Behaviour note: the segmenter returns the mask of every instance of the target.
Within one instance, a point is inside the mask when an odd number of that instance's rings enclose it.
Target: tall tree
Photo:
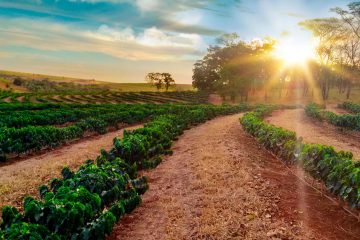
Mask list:
[[[355,81],[359,81],[358,73],[360,68],[360,2],[355,2],[348,4],[347,9],[338,8],[333,8],[330,10],[338,14],[338,18],[313,19],[302,22],[301,25],[313,32],[313,35],[317,38],[319,43],[317,48],[318,60],[319,64],[317,78],[324,99],[328,99],[328,92],[332,81],[338,85],[339,93],[346,93],[346,99],[350,97],[352,87]]]
[[[219,73],[223,59],[220,53],[221,48],[217,46],[211,46],[208,48],[208,52],[202,59],[198,61],[194,64],[193,73],[192,79],[193,79],[192,85],[200,90],[209,91],[215,91],[217,85],[220,78]]]
[[[228,95],[233,101],[237,95],[240,95],[242,100],[247,100],[249,91],[257,85],[261,85],[266,81],[265,79],[272,75],[273,68],[269,65],[271,61],[268,53],[270,53],[274,42],[267,40],[255,41],[248,43],[238,40],[234,41],[235,35],[224,36],[221,41],[223,44],[222,46],[210,47],[207,54],[203,59],[195,63],[194,67],[193,82],[194,87],[196,87],[201,90],[214,91],[220,93],[223,97]]]
[[[164,81],[166,91],[168,91],[169,87],[175,84],[175,80],[172,77],[170,73],[162,73],[163,83]]]
[[[150,73],[148,73],[145,78],[145,80],[149,83],[153,85],[157,88],[158,92],[162,87],[163,83],[163,78],[162,73],[154,72]]]
[[[299,23],[299,25],[311,31],[318,41],[318,44],[316,48],[316,52],[318,61],[318,67],[316,63],[312,63],[311,67],[314,79],[320,87],[321,93],[323,100],[327,100],[329,96],[329,92],[331,84],[331,71],[328,70],[335,64],[337,46],[342,37],[343,29],[342,23],[339,19],[335,18],[328,18],[324,19],[317,19],[307,20]]]
[[[163,73],[155,72],[157,73],[152,72],[154,73],[148,73],[145,78],[146,81],[151,84],[155,86],[157,88],[158,92],[162,87],[164,85],[167,92],[170,87],[171,86],[175,84],[175,80],[172,77],[170,73]]]

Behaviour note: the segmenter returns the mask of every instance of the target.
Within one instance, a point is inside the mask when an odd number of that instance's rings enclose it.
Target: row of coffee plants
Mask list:
[[[82,119],[71,125],[61,128],[50,126],[28,126],[20,128],[10,128],[6,127],[0,128],[0,148],[1,160],[5,161],[8,154],[17,154],[33,152],[48,148],[52,148],[60,145],[72,140],[82,138],[87,131],[96,132],[102,134],[107,132],[107,127],[112,126],[117,127],[119,123],[123,123],[130,124],[142,122],[153,117],[161,114],[177,112],[182,109],[186,109],[190,110],[198,106],[182,105],[108,105],[109,109],[105,107],[105,112],[99,114],[98,110],[103,108],[98,107],[90,111],[95,116]],[[41,114],[39,116],[47,117]]]
[[[94,103],[136,103],[167,103],[184,102],[200,104],[201,103],[207,103],[208,93],[192,91],[176,92],[108,92],[106,91],[102,93],[98,92],[90,93],[92,92],[80,92],[75,94],[69,93],[62,93],[58,94],[52,93],[15,93],[8,91],[0,91],[0,104],[9,103],[48,103],[75,103],[79,104]]]
[[[231,114],[249,109],[246,105],[234,106],[208,106],[204,105],[192,106],[179,105],[174,107],[173,113],[158,116],[152,122],[148,123],[142,128],[126,133],[123,139],[114,139],[114,146],[109,152],[102,150],[96,161],[89,160],[74,173],[68,168],[62,169],[62,179],[53,179],[49,185],[44,185],[39,188],[40,201],[30,197],[24,198],[24,212],[20,213],[13,207],[3,207],[0,240],[30,239],[37,240],[43,239],[52,240],[63,240],[67,239],[78,240],[103,239],[110,234],[114,225],[124,214],[129,213],[141,203],[140,195],[148,189],[147,178],[138,176],[137,169],[154,167],[161,161],[160,154],[171,153],[170,149],[172,141],[176,139],[185,129],[220,115]]]
[[[194,125],[205,121],[220,115],[224,115],[248,110],[250,108],[246,105],[232,106],[220,106],[222,107],[208,106],[205,105],[200,107],[191,107],[179,108],[175,114],[162,115],[156,118],[151,122],[147,124],[142,128],[127,132],[125,132],[122,140],[116,139],[114,141],[114,148],[108,152],[103,152],[102,156],[109,160],[120,157],[131,165],[135,163],[139,166],[143,168],[156,165],[161,161],[157,156],[167,152],[171,145],[172,140],[190,125]]]
[[[274,126],[263,121],[263,117],[273,110],[265,107],[256,111],[248,113],[240,120],[245,130],[255,137],[265,148],[272,152],[284,161],[288,163],[296,163],[302,165],[306,171],[310,173],[314,178],[322,180],[330,191],[344,200],[352,207],[356,208],[360,208],[360,162],[352,161],[352,152],[335,151],[333,147],[317,144],[310,144],[302,143],[302,138],[297,138],[295,133],[279,127]],[[317,112],[312,112],[316,116]]]
[[[348,111],[352,113],[356,113],[354,114],[360,113],[360,104],[356,104],[351,102],[346,102],[342,103],[337,106]]]
[[[309,103],[305,108],[305,113],[309,116],[320,120],[324,120],[328,122],[333,125],[340,127],[349,129],[354,130],[360,130],[360,114],[338,114],[328,111],[323,110],[320,105],[313,103]]]
[[[27,126],[34,126],[57,125],[68,123],[76,122],[80,120],[88,118],[92,116],[99,116],[110,113],[117,114],[124,114],[124,112],[129,112],[130,114],[136,111],[151,111],[148,109],[154,108],[154,106],[146,105],[132,105],[118,104],[116,105],[110,104],[102,105],[64,105],[58,108],[51,108],[35,111],[31,110],[15,111],[6,111],[0,112],[0,127],[10,127],[19,128]]]
[[[48,109],[61,108],[62,106],[63,105],[48,103],[39,104],[25,103],[0,103],[0,112],[10,112],[14,111],[31,110],[39,110]]]
[[[24,212],[20,213],[13,207],[4,207],[2,211],[2,216],[3,220],[1,224],[3,239],[98,239],[103,239],[106,234],[110,234],[113,226],[125,213],[130,213],[141,201],[139,194],[144,193],[148,187],[146,177],[134,177],[134,170],[122,160],[118,158],[112,161],[100,162],[88,161],[75,173],[66,168],[62,169],[62,179],[53,179],[49,185],[44,185],[39,188],[40,196],[40,201],[30,197],[24,198]],[[31,227],[32,231],[25,231]]]

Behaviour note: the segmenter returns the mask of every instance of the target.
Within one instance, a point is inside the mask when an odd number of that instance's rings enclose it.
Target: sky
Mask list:
[[[311,34],[298,26],[298,22],[308,19],[336,16],[328,10],[333,7],[344,7],[352,1],[340,0],[179,0],[10,0],[0,0],[0,69],[7,70],[84,78],[115,82],[144,82],[145,75],[149,72],[170,72],[178,83],[191,83],[193,63],[204,56],[208,46],[216,44],[216,38],[222,34],[235,32],[245,41],[269,36],[296,44],[311,44]]]

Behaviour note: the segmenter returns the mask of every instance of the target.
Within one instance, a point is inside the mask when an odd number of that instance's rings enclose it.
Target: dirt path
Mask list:
[[[218,118],[186,131],[173,146],[174,155],[168,157],[155,169],[144,172],[150,178],[150,189],[144,194],[142,204],[131,214],[126,216],[114,229],[113,233],[107,240],[124,239],[145,239],[149,240],[162,239],[319,239],[357,239],[347,232],[348,231],[358,237],[360,233],[360,229],[358,221],[349,217],[339,207],[334,205],[312,189],[305,186],[299,180],[289,173],[279,160],[275,159],[259,146],[255,140],[243,131],[238,121],[239,115]]]
[[[29,195],[38,196],[38,187],[43,184],[47,183],[53,178],[60,176],[61,171],[64,166],[68,166],[73,169],[75,169],[88,159],[94,159],[99,155],[100,149],[110,149],[112,146],[113,138],[122,137],[123,129],[112,132],[106,134],[88,138],[81,141],[41,155],[29,158],[25,160],[15,162],[9,165],[0,166],[0,208],[6,205],[13,205],[18,207],[22,206],[23,197]],[[124,129],[134,129],[142,126],[143,125],[138,125]]]
[[[310,143],[315,143],[334,146],[336,150],[341,150],[350,151],[354,154],[354,158],[360,160],[360,133],[353,131],[345,131],[330,124],[313,119],[307,116],[306,115],[303,109],[288,109],[286,110],[282,110],[274,111],[271,116],[266,118],[266,121],[270,123],[284,128],[296,132],[298,137],[303,137],[304,141]]]

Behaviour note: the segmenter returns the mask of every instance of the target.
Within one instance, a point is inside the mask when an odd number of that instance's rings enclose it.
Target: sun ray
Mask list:
[[[311,44],[307,44],[303,42],[295,40],[296,39],[291,38],[287,38],[279,41],[279,42],[275,48],[274,55],[281,60],[282,60],[284,65],[287,66],[301,64],[301,65],[305,63],[310,59],[314,58],[314,46]]]

